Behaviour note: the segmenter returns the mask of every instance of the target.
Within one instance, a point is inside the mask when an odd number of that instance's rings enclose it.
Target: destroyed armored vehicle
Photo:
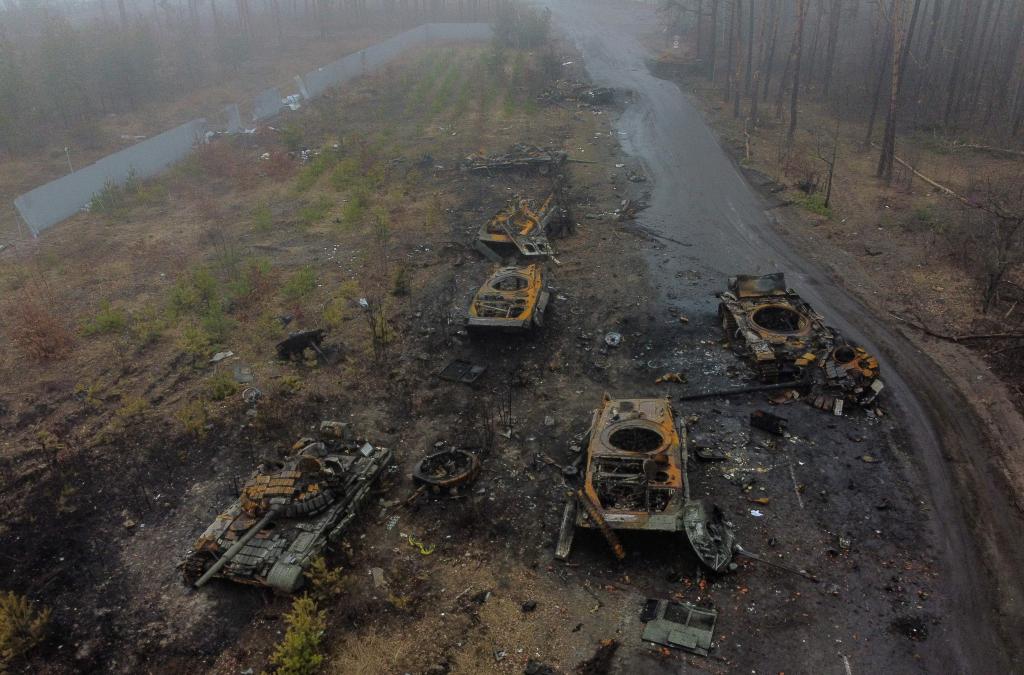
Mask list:
[[[541,326],[550,295],[545,286],[542,269],[535,264],[524,267],[505,267],[498,270],[486,281],[473,298],[469,308],[467,325],[470,330],[495,329],[522,332]]]
[[[340,441],[316,442],[303,438],[301,449],[281,462],[265,463],[245,482],[238,500],[219,516],[197,540],[180,566],[185,583],[199,588],[216,576],[247,584],[269,587],[285,593],[296,591],[304,581],[303,573],[328,543],[339,540],[368,497],[372,487],[391,460],[392,451],[369,444]]]
[[[507,153],[487,156],[478,154],[468,156],[464,161],[462,166],[464,170],[473,172],[507,170],[535,169],[542,174],[547,174],[554,168],[561,166],[569,156],[565,151],[546,149],[524,144],[514,144]]]
[[[724,333],[733,351],[749,361],[764,382],[801,382],[811,390],[810,402],[817,407],[841,414],[843,402],[848,400],[863,405],[872,402],[884,386],[879,379],[879,361],[860,347],[849,344],[793,290],[787,288],[783,273],[777,273],[761,276],[741,275],[730,279],[728,291],[720,295],[719,316]]]
[[[549,225],[558,208],[555,202],[555,196],[552,192],[535,211],[529,200],[524,199],[510,203],[481,226],[474,246],[487,258],[498,263],[516,254],[530,258],[553,255],[554,251],[547,237]]]
[[[600,408],[593,413],[586,453],[585,483],[567,503],[555,555],[563,561],[568,557],[576,528],[598,529],[607,540],[618,558],[624,558],[624,551],[615,530],[639,530],[686,534],[701,561],[718,572],[731,562],[733,539],[714,527],[696,526],[714,520],[716,516],[700,502],[689,503],[689,488],[686,475],[687,443],[685,426],[677,420],[667,399],[634,399],[612,400],[606,395]]]
[[[760,378],[768,382],[788,381],[798,379],[807,354],[819,353],[831,344],[832,335],[823,318],[793,291],[787,288],[783,273],[761,276],[742,275],[729,279],[729,291],[720,295],[719,316],[725,336],[733,350],[752,364]]]

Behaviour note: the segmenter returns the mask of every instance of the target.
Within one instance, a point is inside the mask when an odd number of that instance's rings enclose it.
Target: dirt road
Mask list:
[[[621,5],[570,0],[547,0],[557,26],[571,36],[585,57],[588,72],[596,84],[632,90],[636,96],[616,127],[624,149],[643,164],[651,181],[650,207],[640,216],[641,225],[667,238],[665,255],[648,255],[653,279],[659,279],[660,301],[692,317],[714,313],[715,294],[732,274],[784,271],[789,281],[844,334],[881,355],[890,404],[897,406],[897,419],[911,446],[903,475],[926,517],[918,526],[938,562],[944,619],[934,630],[918,668],[956,672],[1007,672],[1019,663],[1018,646],[1009,645],[1006,638],[1021,634],[1021,617],[1022,521],[986,450],[986,436],[939,367],[848,294],[839,279],[828,279],[811,260],[802,259],[775,229],[772,214],[721,147],[695,107],[675,84],[651,76],[645,63],[652,56],[641,38],[658,30],[653,9],[630,3]],[[788,646],[765,641],[752,649],[768,654]]]

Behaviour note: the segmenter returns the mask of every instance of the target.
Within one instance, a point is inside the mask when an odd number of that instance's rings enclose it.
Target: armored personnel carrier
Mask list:
[[[180,566],[185,583],[200,587],[216,576],[247,584],[269,587],[289,594],[302,586],[304,571],[327,544],[340,538],[366,500],[373,485],[391,460],[391,450],[344,441],[318,442],[303,438],[300,449],[283,461],[260,466],[246,482],[237,501],[219,516],[196,541]]]
[[[550,295],[544,284],[543,270],[537,264],[524,267],[505,267],[498,270],[483,284],[474,297],[468,311],[467,325],[471,330],[490,329],[506,330],[515,332],[526,331],[536,326],[541,326]]]
[[[624,551],[615,530],[639,530],[686,534],[700,560],[716,571],[724,569],[732,560],[732,540],[726,531],[708,523],[721,521],[699,502],[690,503],[686,473],[687,443],[685,426],[677,420],[667,399],[611,399],[606,395],[600,408],[593,413],[586,453],[586,470],[584,484],[567,503],[555,556],[563,560],[568,557],[576,528],[599,529],[607,540],[618,558],[624,558]]]

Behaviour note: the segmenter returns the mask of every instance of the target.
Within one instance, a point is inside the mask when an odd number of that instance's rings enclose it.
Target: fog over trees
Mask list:
[[[315,39],[326,40],[339,32],[370,28],[380,31],[440,20],[486,20],[493,15],[495,0],[152,0],[100,0],[88,3],[0,0],[0,152],[21,153],[42,146],[53,128],[88,138],[95,120],[108,113],[137,110],[141,105],[173,100],[200,87],[215,84],[235,74],[249,58],[277,54],[291,42]]]
[[[807,97],[826,102],[841,116],[868,121],[865,143],[875,140],[881,147],[878,171],[880,176],[891,176],[893,144],[897,130],[928,131],[952,137],[963,136],[994,144],[1021,144],[1024,121],[1024,64],[1021,57],[1024,34],[1024,3],[1006,0],[667,0],[662,7],[671,33],[692,35],[704,73],[721,87],[724,97],[734,105],[735,115],[748,114],[755,125],[766,114],[789,117],[790,139],[798,123],[800,98]]]

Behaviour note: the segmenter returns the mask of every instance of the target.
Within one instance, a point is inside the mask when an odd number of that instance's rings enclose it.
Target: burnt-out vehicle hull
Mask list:
[[[624,550],[616,531],[649,531],[685,535],[700,560],[716,571],[724,569],[731,561],[733,540],[716,526],[706,527],[697,525],[712,509],[689,500],[689,488],[686,474],[687,446],[686,430],[676,417],[667,399],[630,399],[612,400],[606,396],[600,408],[593,413],[586,453],[586,470],[584,483],[567,502],[555,555],[560,561],[568,558],[576,528],[597,529],[602,533],[619,559],[624,558]]]
[[[543,325],[543,317],[551,295],[546,287],[542,268],[536,265],[524,267],[504,267],[492,274],[475,295],[470,305],[467,318],[467,327],[473,331],[491,331],[524,332]]]
[[[185,583],[199,587],[212,578],[223,578],[240,583],[270,587],[280,592],[293,593],[304,583],[303,573],[328,544],[340,539],[368,498],[372,487],[391,460],[392,451],[365,443],[341,442],[339,447],[306,439],[300,451],[275,465],[260,467],[247,481],[238,500],[220,515],[196,541],[180,566]]]
[[[748,362],[760,379],[768,383],[785,382],[799,383],[810,391],[809,401],[817,407],[841,413],[845,400],[864,405],[873,401],[882,388],[878,360],[860,347],[850,344],[793,290],[788,288],[782,273],[759,276],[740,275],[729,279],[729,290],[721,294],[718,312],[724,335],[731,349]]]

